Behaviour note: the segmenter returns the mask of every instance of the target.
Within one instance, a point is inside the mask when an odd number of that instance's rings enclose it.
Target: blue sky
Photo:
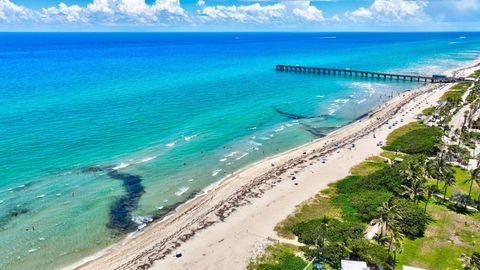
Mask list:
[[[313,0],[309,1],[289,0],[62,0],[0,0],[0,31],[319,31],[323,32],[334,31],[480,31],[480,0]]]

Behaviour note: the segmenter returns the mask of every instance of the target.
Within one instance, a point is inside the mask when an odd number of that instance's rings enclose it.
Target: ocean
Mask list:
[[[160,218],[176,206],[237,170],[262,159],[311,141],[355,120],[396,94],[420,86],[417,82],[292,73],[275,71],[275,64],[304,65],[429,75],[457,67],[480,57],[480,33],[0,33],[0,269],[54,269],[63,267],[119,241],[151,220]]]

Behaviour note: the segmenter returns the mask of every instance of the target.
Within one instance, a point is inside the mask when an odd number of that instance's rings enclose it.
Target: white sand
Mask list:
[[[428,85],[395,97],[380,108],[370,117],[347,126],[326,137],[279,155],[264,160],[239,171],[204,194],[182,205],[167,219],[151,225],[124,243],[115,245],[101,253],[98,258],[83,264],[69,267],[83,269],[143,269],[147,268],[164,270],[185,269],[230,269],[245,269],[249,261],[270,241],[267,239],[277,237],[273,229],[275,225],[294,211],[296,205],[312,197],[329,184],[347,176],[351,167],[361,162],[367,157],[379,154],[382,150],[377,145],[379,140],[385,141],[386,137],[392,130],[384,122],[399,122],[394,128],[415,120],[416,116],[425,108],[436,105],[438,99],[452,84],[447,85]],[[333,145],[325,146],[333,141],[350,141],[337,151]],[[327,154],[328,160],[324,165],[319,159],[327,150],[332,150]],[[177,248],[183,252],[183,257],[175,259],[174,255]],[[348,149],[353,141],[357,148],[353,150]],[[460,72],[471,73],[471,68]],[[390,114],[399,108],[398,113]],[[291,181],[293,175],[297,178]],[[372,138],[375,132],[376,139]]]

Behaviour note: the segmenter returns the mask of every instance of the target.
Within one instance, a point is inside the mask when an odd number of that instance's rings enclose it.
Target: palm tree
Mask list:
[[[314,246],[319,247],[319,248],[324,247],[325,244],[327,240],[326,237],[327,236],[329,223],[331,219],[325,216],[321,219],[321,225],[315,228],[315,233],[317,236],[316,240],[315,238]]]
[[[397,253],[401,253],[403,250],[403,236],[399,231],[395,230],[392,231],[392,236],[391,238],[393,250],[393,269],[395,270],[396,264],[397,263],[396,259]]]
[[[472,189],[473,185],[474,182],[478,184],[480,184],[480,166],[478,166],[478,167],[471,171],[471,177],[466,180],[465,183],[470,183],[469,191],[468,195],[471,196]]]
[[[437,193],[438,191],[438,187],[433,185],[429,185],[425,190],[425,192],[427,196],[425,204],[424,213],[426,213],[428,204],[433,194]]]
[[[427,171],[430,177],[435,177],[436,179],[436,185],[438,188],[439,184],[439,181],[443,179],[450,168],[448,165],[447,154],[446,152],[442,151],[437,157],[427,162]]]
[[[446,199],[446,195],[448,187],[454,185],[456,182],[456,180],[453,174],[454,173],[451,173],[446,176],[444,180],[444,196],[443,200],[445,203]]]
[[[379,214],[378,222],[382,224],[385,231],[385,237],[384,241],[389,238],[388,243],[389,241],[389,251],[391,250],[393,242],[393,231],[398,231],[397,224],[400,218],[396,212],[397,206],[394,202],[393,197],[381,205],[378,210]],[[383,229],[382,232],[383,235]]]
[[[379,245],[384,246],[388,241],[389,240],[387,236],[384,232],[382,226],[380,232],[376,234],[373,238]]]
[[[402,186],[404,190],[403,195],[405,195],[416,203],[418,202],[418,197],[424,192],[427,177],[430,177],[438,174],[437,171],[443,172],[443,164],[437,164],[433,161],[428,160],[425,156],[418,156],[420,157],[408,161],[402,169],[401,173],[404,177]]]
[[[407,183],[411,182],[415,177],[416,179],[416,164],[415,166],[416,161],[415,160],[411,160],[407,162],[404,163],[406,164],[401,167],[400,173],[404,178],[403,182],[407,182]]]
[[[379,218],[377,220],[373,220],[380,222],[382,228],[381,232],[384,238],[388,238],[388,234],[392,228],[390,227],[394,227],[396,223],[397,217],[396,209],[397,207],[394,202],[393,198],[390,198],[390,199],[382,204],[378,209],[379,214]],[[391,247],[391,241],[389,241],[389,251]],[[381,240],[385,242],[386,239]],[[382,233],[385,231],[385,234]]]
[[[402,195],[406,195],[412,200],[416,203],[418,202],[417,198],[422,194],[425,189],[425,182],[426,182],[424,178],[420,178],[417,177],[413,178],[409,184],[410,185],[402,185],[402,186],[405,190]]]
[[[380,206],[378,210],[379,212],[379,222],[384,225],[386,230],[390,229],[389,228],[390,222],[394,220],[395,211],[397,207],[394,203],[393,198],[391,198]]]

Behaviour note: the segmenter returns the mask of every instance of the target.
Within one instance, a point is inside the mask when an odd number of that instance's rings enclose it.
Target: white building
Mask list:
[[[426,270],[426,269],[414,267],[409,266],[405,266],[404,264],[403,269],[404,270]]]
[[[367,266],[366,262],[360,261],[342,260],[341,261],[341,270],[369,270],[368,266]]]

